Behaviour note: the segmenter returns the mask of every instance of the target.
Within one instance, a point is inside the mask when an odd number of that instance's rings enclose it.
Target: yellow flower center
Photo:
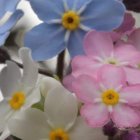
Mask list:
[[[77,29],[79,27],[80,23],[80,17],[76,12],[72,11],[68,11],[64,13],[62,17],[62,24],[65,29],[70,30],[72,31]]]
[[[24,105],[25,101],[25,94],[22,92],[17,92],[15,93],[14,93],[12,97],[9,101],[9,105],[10,105],[12,109],[17,110],[18,110]]]
[[[103,103],[105,103],[107,105],[116,105],[119,101],[119,94],[115,91],[111,89],[110,89],[106,91],[102,94],[102,99]]]
[[[62,129],[58,129],[54,130],[50,132],[50,136],[49,139],[52,140],[69,140],[69,137],[67,133]]]

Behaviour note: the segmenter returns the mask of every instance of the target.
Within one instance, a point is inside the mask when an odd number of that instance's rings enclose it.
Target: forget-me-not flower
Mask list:
[[[23,14],[24,13],[20,10],[17,10],[16,8],[20,0],[0,0],[0,46],[2,46],[5,42],[5,41],[10,33],[10,31],[17,22],[21,17]]]
[[[125,9],[122,3],[122,2],[114,0],[29,0],[30,3],[34,11],[43,22],[39,25],[35,27],[25,35],[25,46],[31,48],[33,57],[36,60],[45,60],[53,57],[58,54],[66,48],[68,48],[70,54],[72,58],[76,55],[84,53],[83,52],[83,46],[82,44],[83,38],[86,32],[92,29],[100,30],[109,31],[116,28],[120,25],[123,20],[124,13]]]

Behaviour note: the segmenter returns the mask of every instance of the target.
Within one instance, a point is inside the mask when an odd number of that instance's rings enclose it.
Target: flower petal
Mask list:
[[[133,66],[134,65],[135,66],[139,61],[140,63],[139,59],[140,61],[140,52],[138,52],[134,46],[127,44],[122,44],[118,46],[117,46],[114,51],[115,53],[114,54],[117,59],[121,62],[126,62],[129,64],[127,65],[132,65]]]
[[[81,54],[84,54],[83,45],[83,39],[85,35],[86,32],[81,30],[77,30],[77,31],[72,32],[70,36],[70,38],[68,42],[68,50],[70,54],[70,55],[73,59],[73,57]]]
[[[2,34],[10,30],[11,30],[11,29],[23,15],[23,12],[20,10],[16,10],[8,20],[6,23],[1,26],[0,27],[0,34]]]
[[[59,87],[58,87],[49,91],[45,102],[45,106],[44,108],[47,119],[52,125],[52,127],[57,128],[62,128],[67,129],[71,128],[74,123],[77,116],[78,110],[77,101],[74,95],[65,89],[61,86]]]
[[[80,112],[81,112],[81,116],[85,119],[88,125],[94,128],[95,127],[101,127],[108,123],[110,119],[109,118],[109,113],[107,108],[104,104],[98,103],[100,104],[87,104],[83,106]]]
[[[5,41],[9,35],[9,32],[7,32],[3,34],[0,34],[0,48],[3,44],[4,46]]]
[[[42,23],[42,24],[39,25],[35,27],[25,35],[25,41],[24,39],[25,46],[30,48],[32,51],[32,55],[35,60],[39,60],[39,61],[48,59],[56,55],[61,52],[61,51],[65,49],[65,47],[66,47],[64,42],[65,30],[58,25],[54,25]]]
[[[29,108],[30,107],[34,104],[39,102],[41,98],[39,87],[35,87],[31,89],[31,91],[30,89],[28,93],[24,92],[26,93],[26,101],[23,107],[25,109]],[[27,90],[27,89],[26,88],[26,90]]]
[[[111,55],[111,54],[113,50],[113,42],[109,33],[101,32],[92,31],[90,32],[85,36],[84,41],[84,49],[87,55],[93,58],[98,57],[104,58]]]
[[[29,0],[30,3],[32,8],[36,14],[37,14],[40,19],[46,22],[50,20],[57,19],[59,18],[60,20],[63,12],[64,12],[64,8],[63,1],[61,0],[50,0],[52,1],[48,0],[47,1],[45,0]]]
[[[90,28],[102,31],[111,31],[111,30],[116,28],[122,23],[124,14],[125,13],[125,9],[124,5],[120,2],[115,0],[105,0],[107,1],[101,0],[92,0],[91,4],[90,2],[86,9],[81,16],[84,17],[84,20],[81,22],[85,25]]]
[[[140,28],[139,28],[135,30],[128,36],[128,41],[131,43],[140,51],[140,38],[139,40],[140,32]]]
[[[46,122],[45,116],[43,112],[37,109],[32,109],[34,108],[26,110],[24,113],[21,114],[19,118],[11,119],[8,124],[8,126],[10,130],[11,133],[15,136],[24,140],[41,140],[39,139],[47,138],[48,137],[50,128],[49,127],[47,123]]]
[[[96,65],[97,63],[95,61],[84,55],[79,56],[81,55],[77,56],[73,58],[71,64],[73,73],[74,72],[77,70],[84,70],[84,68],[86,72],[88,70],[86,69],[94,71],[97,67]]]
[[[134,106],[139,106],[140,104],[140,92],[139,94],[140,90],[140,84],[136,84],[138,85],[134,85],[127,87],[123,88],[120,93],[120,98],[126,100],[127,101],[129,105]]]
[[[87,103],[93,103],[95,98],[99,98],[101,95],[101,91],[100,91],[98,83],[96,79],[92,78],[87,75],[82,75],[77,78],[75,80],[72,84],[73,89],[75,93],[79,100],[80,99],[82,102]]]
[[[70,133],[70,139],[73,140],[83,140],[81,139],[88,140],[93,140],[93,138],[98,138],[100,140],[107,140],[107,137],[103,135],[102,129],[99,128],[95,129],[92,128],[87,125],[81,117],[78,117],[73,128],[69,133]]]
[[[0,0],[1,5],[0,6],[0,19],[7,11],[14,12],[16,8],[18,3],[19,3],[20,0],[10,0],[6,1],[4,0]]]
[[[8,138],[10,136],[10,132],[8,128],[6,128],[0,136],[0,140],[4,140]]]
[[[3,132],[7,125],[7,120],[10,118],[8,117],[11,113],[11,109],[6,100],[4,100],[0,102],[0,132]]]
[[[126,74],[128,83],[131,84],[139,84],[140,82],[140,77],[139,79],[140,75],[140,70],[138,69],[131,68],[127,67],[122,68],[124,69]]]
[[[31,53],[30,49],[26,48],[21,48],[19,51],[19,55],[22,60],[23,64],[23,70],[24,68],[23,72],[23,76],[22,80],[23,86],[26,86],[24,87],[29,86],[34,87],[37,81],[38,75],[38,69],[37,64],[33,61],[31,57]]]
[[[121,86],[124,86],[126,83],[126,78],[125,71],[121,68],[115,66],[109,65],[105,65],[107,66],[103,66],[102,69],[101,67],[98,73],[98,77],[101,84],[102,84],[108,89],[113,89],[111,88],[115,89]]]
[[[113,110],[113,112],[111,116],[112,120],[116,125],[119,129],[120,128],[135,127],[138,126],[140,123],[140,121],[139,112],[134,109],[136,108],[130,108],[129,106],[122,104],[115,106]]]
[[[55,79],[50,77],[45,77],[41,82],[40,88],[41,92],[41,94],[45,97],[47,97],[48,92],[54,88],[62,85],[61,84],[61,83]]]
[[[14,91],[15,90],[16,90],[18,86],[21,79],[21,75],[19,67],[13,62],[9,61],[7,61],[7,65],[2,71],[0,75],[0,87],[2,91],[4,97],[10,97],[10,95],[12,95]]]
[[[72,83],[73,83],[75,79],[73,75],[71,73],[69,76],[68,74],[65,78],[64,76],[63,83],[64,87],[68,89],[69,91],[74,92],[73,90]]]
[[[117,29],[117,32],[121,32],[124,33],[128,31],[130,31],[134,28],[135,24],[135,19],[132,15],[131,13],[125,13],[124,20],[120,27]]]

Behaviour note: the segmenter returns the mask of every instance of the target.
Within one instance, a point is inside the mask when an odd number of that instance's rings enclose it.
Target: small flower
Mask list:
[[[22,139],[23,140],[83,140],[81,139],[92,140],[97,134],[99,139],[104,139],[104,136],[99,133],[101,133],[100,129],[95,129],[95,130],[87,126],[84,122],[81,117],[77,117],[78,112],[77,101],[76,97],[71,93],[59,85],[59,87],[57,87],[48,92],[47,96],[45,100],[44,112],[41,111],[36,109],[29,109],[22,113],[20,118],[12,119],[14,120],[10,121],[9,126],[11,133],[15,136]]]
[[[10,33],[10,31],[17,22],[23,15],[23,12],[21,10],[17,10],[16,8],[18,3],[19,3],[20,0],[12,0],[4,1],[6,0],[1,0],[0,3],[1,3],[0,8],[0,46],[2,46],[5,42],[6,39]],[[8,19],[7,17],[8,14]]]
[[[39,25],[35,27],[25,35],[25,46],[31,48],[33,53],[33,58],[36,60],[45,60],[51,58],[55,56],[61,52],[67,47],[70,54],[72,58],[73,57],[79,54],[83,54],[84,53],[83,48],[83,43],[82,45],[83,38],[87,31],[94,29],[101,31],[101,30],[106,31],[111,31],[111,30],[116,28],[120,25],[123,20],[124,13],[125,9],[123,4],[121,2],[114,0],[105,0],[107,1],[101,0],[65,0],[40,0],[42,1],[34,0],[29,0],[30,3],[33,9],[38,16],[38,17],[44,22]]]
[[[64,83],[67,88],[71,90],[71,86],[73,79],[82,74],[86,74],[92,76],[92,77],[96,77],[98,70],[101,67],[108,64],[113,65],[118,67],[122,67],[125,71],[127,75],[127,81],[131,84],[135,84],[140,83],[140,77],[139,79],[140,73],[140,72],[136,67],[139,62],[140,58],[140,53],[136,48],[136,47],[131,44],[123,43],[116,45],[114,45],[114,43],[111,37],[110,33],[102,32],[90,31],[86,36],[84,40],[84,47],[86,55],[76,56],[78,57],[73,58],[72,63],[72,74],[68,76],[64,79]]]
[[[131,86],[127,86],[126,81],[126,76],[124,70],[121,68],[115,67],[111,65],[106,65],[101,68],[98,72],[97,79],[94,78],[87,75],[80,75],[73,83],[73,91],[74,89],[76,95],[84,104],[84,105],[81,109],[81,114],[88,124],[92,127],[101,127],[105,125],[111,120],[112,120],[115,125],[119,128],[123,128],[134,127],[138,126],[140,123],[139,110],[138,108],[140,104],[140,84],[135,85]]]
[[[0,103],[0,132],[3,134],[0,136],[0,140],[3,140],[10,135],[10,133],[7,125],[9,120],[17,116],[21,110],[27,109],[28,108],[35,103],[39,101],[40,101],[40,93],[36,84],[38,76],[38,71],[37,66],[33,61],[31,58],[31,52],[26,48],[22,48],[19,52],[20,57],[22,60],[24,69],[23,72],[23,76],[21,73],[20,69],[14,62],[8,61],[7,60],[7,65],[2,71],[0,75],[0,87],[4,98]]]

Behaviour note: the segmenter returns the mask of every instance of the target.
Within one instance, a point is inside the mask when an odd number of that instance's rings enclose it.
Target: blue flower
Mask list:
[[[12,28],[21,17],[23,14],[24,13],[20,10],[16,10],[17,4],[18,4],[20,0],[0,0],[0,46],[2,46],[5,42],[5,41],[10,33],[10,31]],[[6,20],[5,22],[5,17],[7,13],[11,12],[9,13],[11,13],[9,17],[7,18],[6,16]]]
[[[67,48],[72,58],[73,57],[79,54],[83,54],[84,53],[82,44],[83,38],[88,30],[95,29],[99,31],[109,31],[118,27],[122,23],[125,10],[125,8],[122,2],[114,0],[29,0],[30,3],[33,9],[38,16],[43,22],[29,31],[25,36],[25,46],[31,48],[33,57],[36,60],[42,61],[53,57],[61,52],[66,48]]]

